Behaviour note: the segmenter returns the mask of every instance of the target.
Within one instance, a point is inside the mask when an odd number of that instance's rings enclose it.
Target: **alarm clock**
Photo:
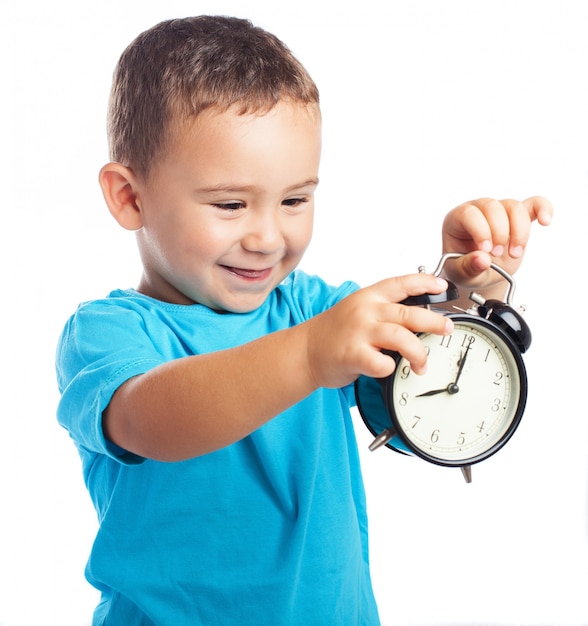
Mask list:
[[[511,306],[516,282],[507,272],[493,263],[492,268],[507,280],[509,286],[504,300],[486,300],[475,292],[468,295],[473,305],[467,310],[457,309],[453,312],[435,309],[452,319],[455,328],[450,335],[442,336],[430,333],[416,333],[427,351],[427,372],[423,375],[414,374],[406,358],[395,352],[385,352],[397,362],[394,372],[382,380],[361,375],[355,382],[355,393],[359,412],[367,427],[375,437],[370,446],[371,451],[385,446],[397,452],[416,456],[437,465],[460,468],[466,481],[471,483],[471,466],[495,454],[508,442],[520,423],[526,405],[528,382],[522,355],[531,345],[531,333],[520,312]],[[448,290],[442,294],[426,294],[408,297],[402,304],[431,308],[435,305],[457,299],[459,294],[454,284],[449,283]],[[459,253],[449,253],[442,256],[434,275],[439,276],[448,260],[464,256]]]

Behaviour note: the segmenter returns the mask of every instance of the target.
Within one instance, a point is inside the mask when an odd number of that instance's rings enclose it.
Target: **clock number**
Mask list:
[[[440,346],[444,347],[449,348],[451,342],[453,337],[453,335],[447,335],[441,337]]]
[[[439,429],[437,429],[432,432],[430,439],[433,444],[437,443],[439,439],[439,433],[440,433]]]
[[[408,394],[407,392],[403,392],[400,397],[398,402],[400,406],[406,406],[408,399]]]
[[[474,342],[476,338],[474,335],[469,335],[465,334],[461,346],[462,347],[470,347]]]
[[[493,403],[491,409],[493,412],[498,412],[500,409],[501,402],[500,398],[495,398]]]
[[[401,370],[400,374],[400,378],[403,380],[407,379],[411,371],[411,369],[409,365],[404,365]]]
[[[485,430],[485,421],[483,421],[477,425],[478,432],[481,433]]]
[[[465,442],[466,441],[464,432],[460,432],[460,436],[459,436],[457,441],[457,445],[462,446]]]
[[[412,429],[413,429],[418,425],[421,418],[420,417],[415,415],[414,418],[415,421],[413,422]]]
[[[493,384],[496,385],[500,385],[502,380],[504,376],[503,372],[496,372],[496,376]]]

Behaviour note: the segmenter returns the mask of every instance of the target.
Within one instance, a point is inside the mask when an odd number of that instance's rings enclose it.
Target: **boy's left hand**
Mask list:
[[[489,267],[493,262],[513,276],[521,264],[530,233],[532,222],[536,220],[542,225],[546,226],[551,222],[553,210],[551,203],[543,197],[535,196],[522,201],[509,199],[500,201],[488,198],[484,198],[461,204],[450,212],[444,220],[442,233],[443,253],[452,252],[464,253],[467,255],[449,264],[447,268],[447,276],[459,286],[482,290],[502,281],[501,277]]]

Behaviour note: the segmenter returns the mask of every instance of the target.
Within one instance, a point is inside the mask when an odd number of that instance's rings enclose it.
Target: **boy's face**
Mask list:
[[[312,231],[315,189],[317,185],[320,153],[320,116],[317,108],[281,103],[264,115],[239,115],[233,111],[223,112],[205,111],[173,141],[146,178],[139,182],[136,201],[141,213],[141,227],[137,234],[144,271],[138,290],[157,299],[182,304],[199,303],[216,310],[247,313],[260,306],[275,287],[297,266],[310,242]]]

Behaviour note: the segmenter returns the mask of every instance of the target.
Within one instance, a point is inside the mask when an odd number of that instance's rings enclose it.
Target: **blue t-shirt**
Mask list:
[[[151,299],[132,290],[112,292],[106,299],[82,304],[65,326],[58,348],[57,373],[62,396],[58,409],[58,421],[68,430],[81,455],[84,478],[98,514],[99,528],[85,572],[89,582],[102,592],[102,600],[95,613],[94,625],[221,626],[329,626],[374,625],[379,623],[369,575],[365,497],[349,406],[354,403],[352,387],[339,390],[320,389],[243,439],[221,450],[181,462],[166,463],[140,458],[105,440],[100,419],[115,390],[126,380],[173,359],[232,347],[294,325],[322,312],[357,288],[350,282],[336,289],[298,270],[279,286],[259,309],[245,314],[218,313],[200,305],[176,305]]]

